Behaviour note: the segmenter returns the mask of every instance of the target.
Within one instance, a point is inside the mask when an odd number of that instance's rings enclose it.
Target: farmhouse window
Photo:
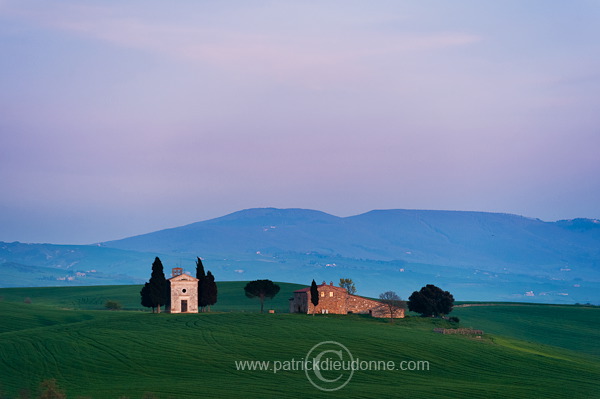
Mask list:
[[[323,292],[321,292],[321,297],[324,297],[325,295],[325,293]]]
[[[333,294],[333,292],[329,292],[329,296],[332,297],[333,297],[334,292]]]

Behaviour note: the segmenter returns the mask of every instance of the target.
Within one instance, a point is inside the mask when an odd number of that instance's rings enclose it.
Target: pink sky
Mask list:
[[[333,1],[183,2],[176,6],[160,1],[139,2],[67,1],[51,5],[43,1],[4,0],[0,2],[0,160],[0,241],[83,243],[103,241],[215,217],[244,208],[272,206],[310,208],[344,216],[376,209],[403,208],[470,210],[515,213],[547,220],[580,217],[600,218],[599,94],[600,90],[600,4],[579,0],[562,4],[540,1],[472,2],[385,2]]]

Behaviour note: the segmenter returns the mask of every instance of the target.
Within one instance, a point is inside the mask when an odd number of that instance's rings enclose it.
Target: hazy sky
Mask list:
[[[0,241],[92,243],[185,224],[252,207],[296,207],[316,209],[342,216],[389,208],[470,210],[514,213],[549,221],[577,217],[600,218],[600,2],[595,0],[437,1],[141,1],[56,1],[0,0]]]

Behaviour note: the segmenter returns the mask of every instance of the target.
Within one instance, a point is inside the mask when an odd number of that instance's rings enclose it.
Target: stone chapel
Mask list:
[[[167,310],[169,313],[198,313],[198,279],[189,275],[184,273],[182,268],[172,268],[172,277],[167,280],[170,282],[170,305]]]

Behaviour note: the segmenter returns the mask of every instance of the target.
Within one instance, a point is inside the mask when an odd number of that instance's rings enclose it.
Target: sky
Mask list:
[[[0,241],[84,244],[110,240],[200,221],[253,207],[308,208],[346,217],[376,209],[439,209],[512,213],[549,221],[581,217],[600,219],[600,2],[592,0],[554,1],[545,0],[369,1],[338,0],[252,1],[60,1],[0,0]]]

